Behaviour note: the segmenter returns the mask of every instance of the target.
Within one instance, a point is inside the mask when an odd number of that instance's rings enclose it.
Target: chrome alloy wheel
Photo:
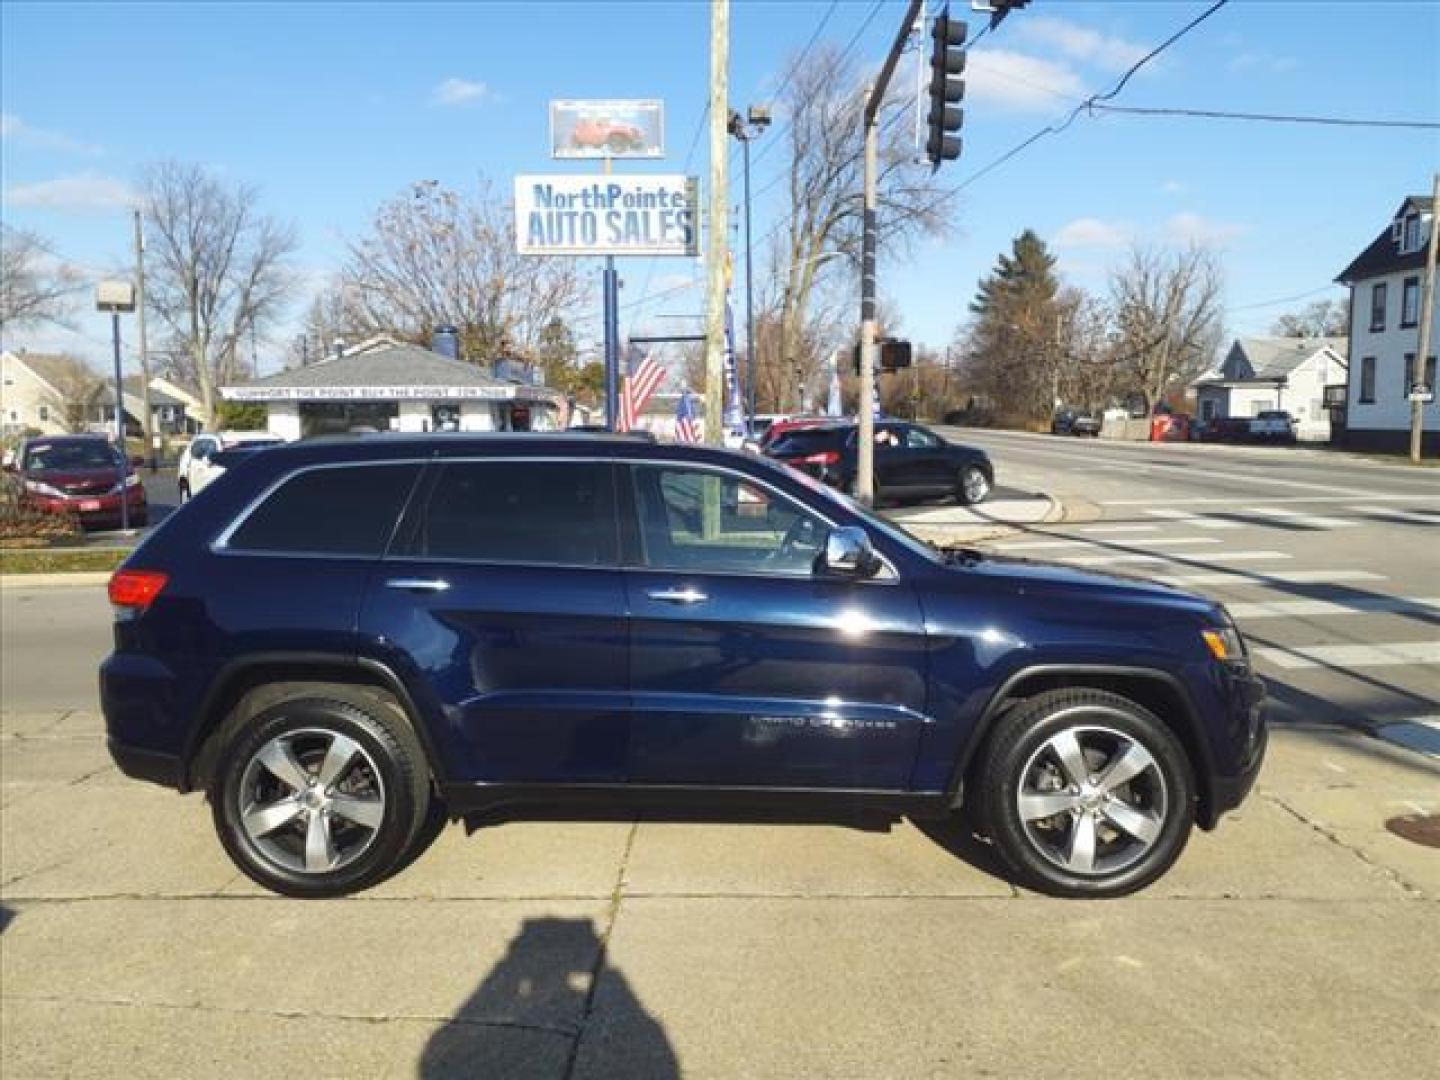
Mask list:
[[[970,504],[977,504],[983,502],[990,492],[990,485],[981,469],[974,467],[970,467],[965,470],[962,482],[962,487],[965,501]]]
[[[1168,810],[1165,780],[1153,755],[1133,737],[1107,727],[1076,726],[1062,730],[1040,745],[1025,764],[1015,802],[1027,839],[1045,859],[1069,873],[1092,876],[1112,874],[1134,865],[1151,849],[1161,834]]]
[[[385,789],[375,761],[357,741],[337,732],[313,727],[284,733],[264,744],[247,762],[238,791],[238,816],[245,836],[252,848],[272,864],[293,872],[316,874],[335,871],[352,863],[369,848],[377,836],[385,817]]]

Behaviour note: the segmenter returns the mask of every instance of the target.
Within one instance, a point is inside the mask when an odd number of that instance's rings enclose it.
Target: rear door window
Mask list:
[[[367,464],[308,469],[287,479],[238,525],[225,544],[228,549],[250,552],[378,557],[382,554],[421,468],[416,464]]]
[[[842,447],[843,429],[800,429],[781,435],[770,449],[771,453],[779,456],[794,457],[838,450]]]
[[[403,553],[416,558],[573,566],[614,565],[617,561],[617,520],[614,501],[613,466],[606,462],[584,461],[569,462],[499,459],[480,462],[452,462],[441,465],[420,519]]]

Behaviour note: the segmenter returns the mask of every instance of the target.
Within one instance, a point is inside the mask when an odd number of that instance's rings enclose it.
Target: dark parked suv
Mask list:
[[[1233,623],[1220,605],[1157,584],[925,545],[802,474],[750,455],[608,437],[549,435],[317,439],[245,457],[151,534],[111,580],[116,644],[100,675],[111,753],[127,774],[209,794],[219,838],[244,873],[273,890],[303,897],[342,894],[374,884],[424,844],[427,822],[511,803],[637,805],[701,800],[741,807],[872,808],[920,816],[972,811],[1021,880],[1053,894],[1100,896],[1131,892],[1160,876],[1178,856],[1194,823],[1209,828],[1248,793],[1263,756],[1262,692]]]

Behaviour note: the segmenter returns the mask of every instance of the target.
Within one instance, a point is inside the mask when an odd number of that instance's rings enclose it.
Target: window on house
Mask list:
[[[1370,331],[1383,331],[1385,327],[1386,299],[1387,288],[1386,284],[1382,283],[1372,286],[1371,310]]]
[[[49,422],[50,418],[50,410],[48,405],[42,404],[37,407],[37,415],[40,422]]]
[[[1410,388],[1413,383],[1415,371],[1415,353],[1406,353],[1404,357],[1402,392],[1402,396],[1408,395]]]
[[[1402,254],[1417,250],[1421,245],[1421,221],[1419,215],[1411,214],[1404,219],[1403,233],[1400,250]]]
[[[1376,357],[1365,357],[1361,359],[1360,382],[1360,403],[1375,403],[1375,381]]]
[[[1419,317],[1420,284],[1419,276],[1405,278],[1402,289],[1402,306],[1400,327],[1405,328],[1411,328],[1417,325]]]

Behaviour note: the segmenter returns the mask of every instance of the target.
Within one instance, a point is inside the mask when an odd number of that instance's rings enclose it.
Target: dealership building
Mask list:
[[[288,441],[310,436],[357,431],[510,431],[551,430],[569,426],[569,404],[563,392],[517,379],[506,378],[438,351],[380,335],[318,362],[239,385],[220,388],[224,401],[264,405],[267,411],[267,429]]]

